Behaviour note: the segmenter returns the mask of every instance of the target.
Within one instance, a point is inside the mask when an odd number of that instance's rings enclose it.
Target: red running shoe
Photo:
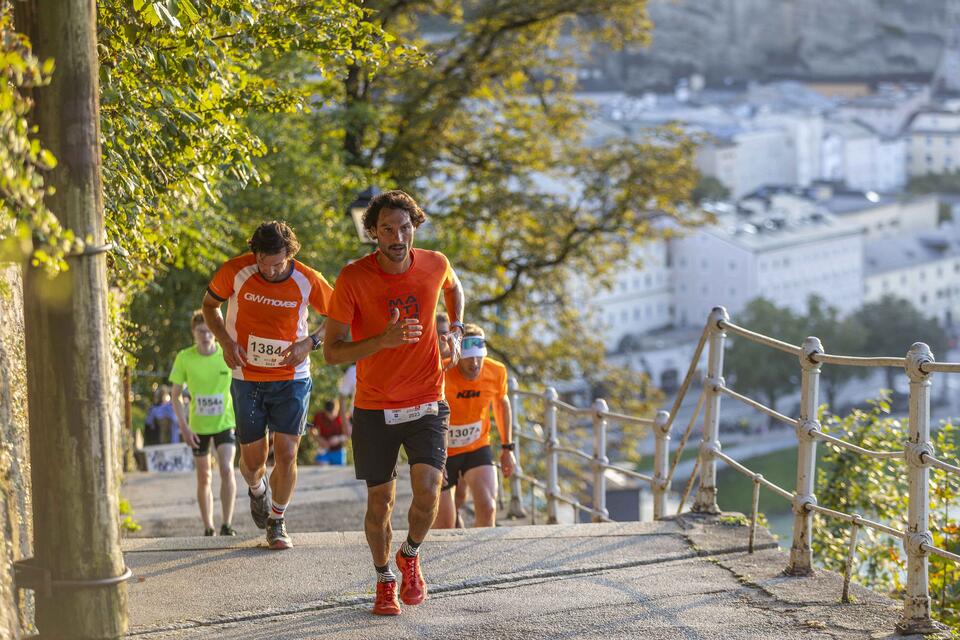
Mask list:
[[[421,603],[426,599],[427,589],[420,567],[419,555],[409,558],[398,551],[396,555],[396,562],[401,574],[400,598],[402,602],[408,605],[417,605]]]
[[[376,615],[400,615],[401,611],[397,595],[397,581],[383,582],[377,582],[376,597],[372,613]]]

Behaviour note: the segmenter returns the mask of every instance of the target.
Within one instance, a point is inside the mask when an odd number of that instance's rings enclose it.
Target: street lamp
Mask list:
[[[363,221],[363,216],[372,199],[381,192],[379,188],[372,186],[367,188],[362,192],[358,196],[348,207],[348,212],[354,223],[359,238],[362,243],[367,243],[371,244],[376,242],[368,236],[364,228]]]

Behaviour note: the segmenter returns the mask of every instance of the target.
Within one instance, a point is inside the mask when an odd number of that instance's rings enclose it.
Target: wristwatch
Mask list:
[[[312,350],[315,351],[319,349],[322,346],[323,342],[319,337],[311,333],[308,337],[309,337],[312,343]]]
[[[461,336],[464,334],[464,326],[462,322],[460,321],[455,321],[450,323],[450,327],[451,329],[456,328],[458,328]]]
[[[501,450],[512,451],[514,451],[516,445],[513,442],[509,443],[501,444]]]

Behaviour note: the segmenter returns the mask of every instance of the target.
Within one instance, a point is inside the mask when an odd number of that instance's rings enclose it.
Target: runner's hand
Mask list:
[[[180,432],[183,442],[187,444],[192,449],[199,449],[200,443],[198,436],[187,426],[180,426]]]
[[[234,340],[230,339],[229,342],[222,344],[224,361],[225,361],[229,368],[234,369],[247,365],[245,354],[245,352]]]
[[[282,358],[278,366],[297,366],[303,362],[309,355],[312,349],[313,344],[309,337],[303,340],[293,343],[281,353]]]
[[[500,457],[500,463],[504,478],[510,478],[517,466],[514,456],[512,451],[506,450],[501,450]]]
[[[443,336],[447,344],[449,355],[449,361],[444,368],[445,371],[450,369],[457,365],[461,357],[461,342],[462,336],[459,330],[452,330]]]
[[[391,312],[391,317],[386,330],[381,336],[383,342],[384,348],[393,348],[401,346],[405,344],[413,344],[418,342],[422,334],[423,328],[418,318],[406,318],[402,321],[399,320],[400,314],[399,309],[394,308]]]

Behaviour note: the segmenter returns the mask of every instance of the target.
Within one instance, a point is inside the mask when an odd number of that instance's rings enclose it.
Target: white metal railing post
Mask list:
[[[515,459],[518,472],[522,469],[521,453],[522,447],[522,440],[520,436],[523,411],[522,399],[519,393],[519,386],[515,377],[511,377],[508,384],[511,398],[512,428]],[[508,517],[513,518],[522,518],[527,515],[522,503],[522,483],[519,473],[513,473],[511,480],[511,494]]]
[[[905,457],[908,468],[908,524],[904,545],[907,555],[907,585],[903,616],[896,628],[902,633],[929,633],[939,630],[931,619],[928,577],[928,551],[924,545],[933,546],[933,540],[929,530],[929,464],[923,457],[934,454],[930,439],[930,392],[932,375],[921,370],[923,364],[934,360],[928,345],[919,342],[912,345],[906,357],[906,372],[909,378],[909,436],[905,446]]]
[[[722,449],[719,440],[719,424],[720,394],[717,388],[725,383],[722,377],[725,333],[720,323],[730,319],[724,307],[715,307],[711,312],[709,319],[708,357],[707,378],[705,382],[704,426],[699,455],[700,467],[700,481],[696,499],[691,511],[707,513],[718,513],[716,478],[716,459],[714,454]]]
[[[559,493],[558,478],[558,455],[557,448],[559,444],[557,429],[557,407],[555,403],[559,397],[555,388],[549,387],[544,392],[544,414],[547,431],[546,449],[547,461],[547,483],[548,487],[546,493],[548,520],[548,524],[558,524],[557,509],[557,497]]]
[[[796,429],[798,445],[796,481],[793,505],[794,518],[793,537],[787,574],[797,576],[805,576],[813,573],[811,540],[813,512],[809,507],[817,503],[814,492],[816,476],[816,457],[817,441],[815,437],[822,427],[818,421],[820,364],[811,357],[816,354],[825,352],[819,338],[807,337],[803,342],[800,356],[801,374],[801,392],[800,413]]]
[[[652,488],[654,497],[653,514],[654,520],[659,520],[665,516],[667,511],[667,498],[670,484],[668,480],[669,468],[669,449],[671,424],[669,411],[657,411],[654,424],[655,445],[654,468],[655,473]]]
[[[605,400],[598,399],[594,402],[593,429],[593,509],[597,512],[593,516],[593,522],[604,522],[608,515],[608,511],[606,507],[606,467],[609,463],[606,453],[607,447],[607,420],[602,414],[608,411],[608,406]]]

